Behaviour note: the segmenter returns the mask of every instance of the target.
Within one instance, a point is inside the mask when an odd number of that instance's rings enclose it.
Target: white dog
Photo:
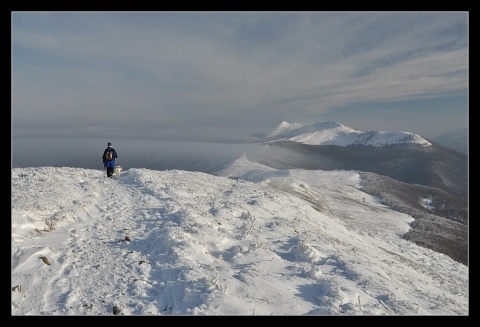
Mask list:
[[[120,177],[120,175],[122,170],[122,166],[118,165],[116,165],[114,169],[114,174],[113,174],[115,179],[119,179]]]

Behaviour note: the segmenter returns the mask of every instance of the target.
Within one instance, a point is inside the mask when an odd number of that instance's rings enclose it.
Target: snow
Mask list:
[[[431,146],[429,141],[416,134],[400,131],[373,131],[367,132],[349,127],[337,122],[321,122],[306,126],[296,123],[291,124],[284,121],[272,128],[266,138],[270,140],[281,140],[286,139],[300,143],[314,145],[330,145],[345,146],[357,144],[366,145],[371,145],[377,147],[385,146],[402,143],[407,144],[416,144],[424,146]]]
[[[456,316],[469,314],[468,268],[444,255],[419,246],[402,238],[414,218],[382,206],[376,198],[362,192],[360,176],[355,171],[338,171],[276,170],[251,161],[244,155],[233,164],[216,175],[192,171],[174,170],[163,171],[125,167],[119,180],[106,178],[106,171],[67,167],[12,168],[11,315],[116,315],[335,315],[441,315]]]

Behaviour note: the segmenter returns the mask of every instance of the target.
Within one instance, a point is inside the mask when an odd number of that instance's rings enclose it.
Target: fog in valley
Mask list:
[[[102,155],[108,141],[112,143],[118,154],[117,164],[122,166],[124,170],[132,168],[144,168],[158,170],[174,169],[206,172],[211,173],[238,158],[244,153],[251,153],[261,150],[264,145],[256,144],[218,143],[185,141],[126,139],[85,139],[17,138],[12,140],[12,168],[18,168],[47,166],[60,167],[73,167],[103,170]]]

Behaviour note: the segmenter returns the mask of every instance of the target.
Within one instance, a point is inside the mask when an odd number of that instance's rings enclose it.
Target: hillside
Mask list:
[[[469,251],[468,222],[468,207],[466,202],[439,189],[420,185],[414,185],[403,183],[385,176],[369,173],[361,172],[359,176],[362,176],[361,189],[368,194],[378,197],[381,203],[392,209],[412,216],[415,220],[410,224],[411,228],[403,237],[417,244],[447,255],[459,262],[468,265]]]
[[[380,197],[382,203],[393,209],[410,215],[416,219],[411,225],[412,229],[403,236],[418,244],[450,256],[460,262],[468,265],[468,157],[462,153],[411,133],[401,132],[372,131],[368,132],[357,130],[336,122],[325,122],[306,126],[284,122],[273,127],[261,149],[249,152],[249,159],[276,169],[297,169],[335,171],[339,170],[356,171],[363,177],[362,190],[369,194]]]
[[[293,141],[273,141],[264,145],[262,149],[251,154],[250,159],[278,169],[299,168],[317,170],[355,170],[369,172],[387,176],[405,183],[422,185],[439,188],[466,201],[468,193],[468,163],[467,156],[451,149],[433,144],[428,147],[406,144],[396,144],[380,147],[356,145],[346,146],[301,144]]]
[[[353,171],[278,170],[252,162],[242,157],[223,171],[223,176],[177,170],[159,171],[144,169],[126,169],[119,180],[108,179],[102,170],[60,167],[16,168],[12,170],[12,209],[11,308],[13,316],[95,316],[128,315],[132,316],[305,315],[326,316],[367,315],[468,315],[468,267],[440,253],[418,245],[401,237],[410,230],[412,216],[392,210],[361,190],[361,176]]]

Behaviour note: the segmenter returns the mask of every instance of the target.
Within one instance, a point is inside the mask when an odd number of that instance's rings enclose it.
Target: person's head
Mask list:
[[[112,143],[110,142],[108,142],[108,146],[111,147],[112,145]]]

